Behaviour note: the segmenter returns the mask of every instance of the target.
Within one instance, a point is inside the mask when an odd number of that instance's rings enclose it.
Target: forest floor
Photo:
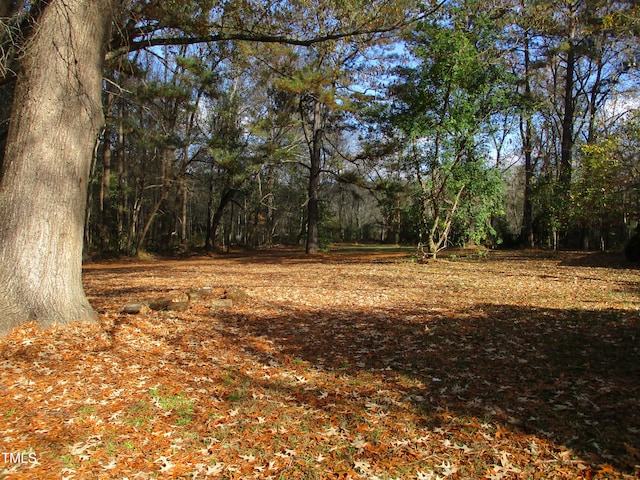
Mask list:
[[[85,291],[100,315],[98,325],[79,324],[43,330],[26,323],[0,342],[0,478],[138,479],[157,478],[364,479],[538,479],[640,478],[640,270],[627,267],[617,255],[520,251],[465,256],[467,252],[445,253],[442,259],[424,264],[411,261],[408,249],[344,248],[309,258],[294,250],[223,254],[174,260],[111,260],[84,265]],[[125,304],[156,296],[177,295],[199,287],[211,287],[216,298],[231,289],[241,289],[247,296],[226,310],[212,308],[207,299],[195,300],[186,312],[148,310],[130,315],[120,313]]]

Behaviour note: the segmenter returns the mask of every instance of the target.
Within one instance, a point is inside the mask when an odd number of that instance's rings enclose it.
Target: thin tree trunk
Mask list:
[[[574,140],[574,113],[575,109],[573,92],[575,79],[576,48],[571,41],[567,54],[567,61],[565,82],[564,103],[564,110],[562,122],[561,157],[559,173],[559,181],[564,197],[568,193],[571,181],[572,173],[572,159]]]
[[[525,174],[524,197],[524,205],[522,231],[521,238],[525,245],[530,248],[535,248],[535,240],[533,224],[533,205],[532,201],[533,191],[533,177],[534,179],[532,152],[530,147],[531,137],[531,122],[527,118],[526,125],[525,142],[528,142],[525,146]]]
[[[440,214],[436,215],[433,225],[429,232],[428,243],[428,252],[427,252],[431,259],[436,259],[437,253],[446,248],[446,242],[447,242],[453,220],[453,216],[457,210],[465,185],[463,185],[459,190],[454,201],[453,200],[451,208],[447,213],[442,228],[439,228],[440,218]]]
[[[307,231],[306,254],[313,254],[319,252],[319,203],[318,205],[319,196],[318,189],[321,170],[322,144],[324,134],[322,116],[322,103],[318,100],[314,100],[313,125],[311,143],[309,147],[310,153],[310,173],[308,189],[307,222]]]
[[[266,231],[266,246],[271,247],[273,243],[276,228],[275,213],[276,209],[274,199],[275,175],[273,171],[273,167],[269,166],[267,174],[267,193],[265,199],[267,208],[266,223],[267,224]]]
[[[186,183],[186,179],[183,180],[181,203],[181,228],[180,239],[183,244],[187,242],[187,234],[188,230],[187,228],[188,206],[188,191]]]
[[[601,94],[602,82],[602,76],[604,65],[601,56],[598,56],[595,60],[597,64],[596,77],[594,81],[592,89],[589,95],[588,120],[588,130],[587,143],[591,144],[595,143],[597,135],[597,119],[599,94]]]
[[[92,242],[91,228],[90,230],[93,198],[93,191],[89,187],[88,191],[85,212],[83,248],[83,259]],[[94,151],[90,166],[89,179],[94,178],[97,161],[100,142],[96,142],[94,145]]]
[[[130,254],[133,238],[130,234],[125,243],[124,234],[125,217],[127,209],[127,182],[125,168],[125,158],[126,152],[125,147],[124,120],[123,103],[120,103],[118,110],[117,161],[118,186],[119,196],[119,200],[117,208],[117,224],[116,228],[117,240],[117,247],[120,251],[124,247],[127,254]],[[135,228],[133,217],[131,223],[131,229]]]
[[[125,250],[127,254],[131,254],[133,242],[137,235],[139,220],[143,202],[144,188],[144,184],[137,184],[136,187],[132,209],[128,236],[125,245]]]
[[[198,107],[205,88],[201,87],[198,92],[193,110],[189,118],[189,120],[185,134],[188,140],[183,149],[183,165],[181,170],[182,174],[181,188],[182,192],[181,230],[180,235],[180,239],[183,244],[187,242],[188,231],[187,226],[188,202],[188,191],[186,169],[187,171],[187,166],[190,162],[189,155],[190,143],[190,139],[195,123],[196,115],[200,110]]]
[[[99,210],[100,214],[98,232],[100,247],[102,251],[109,249],[110,239],[109,225],[109,220],[111,208],[110,195],[110,184],[112,156],[111,151],[111,140],[109,131],[105,131],[104,138],[103,165],[103,172],[99,195]]]
[[[101,94],[104,47],[109,38],[113,0],[53,0],[45,6],[38,23],[26,45],[17,81],[0,187],[0,217],[3,223],[0,233],[0,334],[5,334],[13,327],[25,321],[36,320],[41,326],[82,320],[93,320],[96,315],[84,294],[82,282],[82,245],[89,172],[94,146],[103,122]]]
[[[530,104],[532,95],[530,77],[530,63],[529,40],[527,35],[524,44],[525,78],[525,110],[521,118],[521,132],[525,162],[524,208],[523,215],[523,221],[521,235],[521,240],[528,248],[534,248],[535,242],[533,224],[533,211],[532,198],[533,192],[534,164],[532,156],[532,139],[533,135],[532,128],[531,109]]]
[[[138,255],[142,247],[155,218],[156,215],[163,203],[168,197],[170,188],[170,183],[168,177],[168,172],[169,168],[171,151],[167,149],[163,151],[162,158],[162,182],[160,195],[157,199],[150,213],[136,244],[136,249],[135,254]]]
[[[237,190],[232,189],[228,189],[223,193],[221,197],[220,202],[215,212],[212,216],[210,222],[210,244],[207,248],[212,249],[215,238],[222,219],[226,211],[228,206],[231,202]]]
[[[160,208],[162,204],[168,197],[169,189],[165,186],[163,186],[159,197],[156,201],[149,216],[146,221],[142,231],[138,240],[136,244],[136,249],[135,254],[138,255],[145,241],[156,215]]]
[[[105,132],[103,159],[103,172],[99,196],[99,209],[101,214],[101,218],[100,220],[103,226],[105,225],[107,213],[109,211],[110,197],[109,193],[110,189],[111,163],[111,142],[109,132]]]
[[[213,203],[214,181],[214,167],[215,163],[214,162],[211,164],[210,173],[209,186],[207,208],[207,223],[205,241],[205,250],[209,251],[213,249],[214,239],[212,233]]]

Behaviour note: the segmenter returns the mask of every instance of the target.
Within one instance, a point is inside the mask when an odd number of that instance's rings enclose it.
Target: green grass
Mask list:
[[[169,410],[176,413],[179,416],[175,423],[180,426],[184,426],[188,424],[192,421],[192,415],[194,411],[194,402],[182,394],[163,394],[160,389],[150,389],[149,394],[153,402],[160,408],[164,410]]]
[[[152,417],[151,413],[151,409],[149,403],[144,400],[139,400],[134,404],[127,409],[127,413],[125,423],[131,426],[136,427],[143,427]]]

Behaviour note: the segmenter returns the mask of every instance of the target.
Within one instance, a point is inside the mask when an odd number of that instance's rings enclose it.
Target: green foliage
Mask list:
[[[505,88],[509,79],[496,46],[497,25],[481,11],[472,9],[473,2],[453,3],[443,16],[421,23],[411,37],[411,49],[418,66],[398,69],[399,81],[391,87],[391,93],[400,101],[390,113],[391,122],[404,134],[410,144],[406,154],[408,171],[412,173],[419,188],[418,200],[421,207],[421,230],[431,255],[448,244],[450,233],[461,243],[480,243],[497,234],[491,225],[492,216],[501,211],[502,183],[500,172],[486,168],[482,132],[488,129],[492,116],[507,107],[508,94]]]
[[[446,137],[453,136],[452,141],[457,142],[463,141],[463,137],[477,134],[489,119],[491,114],[505,107],[508,99],[506,86],[511,78],[502,60],[502,53],[491,43],[497,29],[482,11],[471,11],[462,3],[450,10],[451,18],[435,19],[429,22],[422,22],[411,38],[412,51],[419,64],[417,68],[402,68],[397,71],[403,82],[393,87],[393,92],[405,105],[395,112],[395,123],[410,137],[438,134]]]
[[[570,196],[556,183],[561,150],[562,76],[566,69],[568,5],[545,1],[508,10],[502,4],[472,0],[450,0],[401,31],[342,38],[305,47],[294,44],[226,41],[184,46],[200,35],[278,35],[302,38],[403,23],[405,16],[416,13],[413,2],[367,2],[350,0],[271,2],[201,0],[133,3],[135,25],[119,25],[139,46],[145,27],[144,39],[180,38],[179,45],[155,47],[110,60],[105,105],[111,154],[110,178],[103,183],[100,157],[91,183],[93,212],[87,216],[93,245],[130,252],[149,215],[155,217],[145,246],[209,241],[214,217],[219,240],[255,245],[299,242],[305,231],[310,158],[320,159],[319,195],[325,211],[320,214],[319,243],[380,238],[388,242],[444,241],[443,245],[498,244],[504,234],[519,235],[523,186],[512,180],[505,209],[503,172],[487,167],[523,155],[517,132],[530,129],[532,174],[530,196],[536,237],[565,241],[581,229],[598,232],[610,227],[616,239],[624,238],[640,216],[638,161],[640,122],[629,114],[614,125],[601,125],[607,92],[635,68],[628,38],[636,13],[625,0],[615,12],[604,4],[576,4],[577,37],[587,36],[577,49],[576,76],[583,80],[575,94],[576,121],[575,142],[590,138],[591,144],[573,152],[573,175]],[[349,183],[359,195],[345,197],[340,183]],[[624,35],[617,39],[602,37],[603,27]],[[596,140],[605,126],[612,143]],[[600,63],[604,62],[600,87],[594,84]],[[178,238],[181,224],[189,225],[185,238]],[[590,112],[590,92],[598,108]],[[586,134],[590,121],[594,126],[593,138]],[[188,206],[182,219],[182,199]],[[525,45],[530,58],[524,66]],[[431,5],[422,4],[423,15]]]
[[[483,159],[461,164],[457,170],[454,182],[458,185],[466,185],[459,207],[454,216],[454,229],[452,234],[457,242],[463,245],[473,244],[478,245],[483,245],[490,241],[499,244],[502,240],[492,225],[492,221],[496,216],[503,215],[502,204],[504,181],[499,170],[492,168],[487,168]]]
[[[597,144],[586,145],[582,146],[582,154],[576,180],[573,184],[570,196],[571,200],[571,214],[575,220],[586,226],[596,227],[611,223],[615,221],[622,216],[621,196],[619,194],[619,188],[622,170],[620,162],[616,154],[618,147],[614,140],[605,140]]]
[[[617,138],[617,146],[615,154],[620,163],[620,175],[617,186],[624,205],[625,212],[625,216],[628,222],[639,222],[640,216],[640,109],[630,113],[618,127],[615,132],[615,138]]]
[[[204,58],[198,57],[187,57],[179,56],[175,58],[176,65],[181,68],[187,73],[192,75],[195,82],[197,82],[198,86],[202,86],[207,87],[217,80],[218,74],[211,66],[206,63]]]
[[[547,174],[538,177],[532,188],[532,201],[535,213],[534,222],[538,233],[541,238],[547,238],[548,242],[548,246],[553,246],[553,238],[557,233],[562,225],[561,221],[564,213],[562,197],[559,193],[560,187],[559,183],[551,175]]]

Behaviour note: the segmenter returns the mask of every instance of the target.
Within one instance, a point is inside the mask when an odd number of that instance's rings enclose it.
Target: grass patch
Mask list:
[[[153,414],[151,412],[151,405],[145,400],[139,400],[128,408],[125,417],[125,424],[135,427],[141,427],[145,426],[150,419],[153,418]]]
[[[4,413],[4,417],[9,418],[17,414],[17,409],[13,408],[11,408]]]
[[[77,459],[73,455],[67,454],[65,455],[60,456],[60,460],[65,468],[74,469],[78,467],[79,463]]]
[[[182,394],[176,394],[164,393],[163,389],[152,389],[148,392],[152,402],[160,409],[170,411],[178,416],[176,420],[176,425],[180,426],[184,426],[188,424],[192,421],[192,417],[194,410],[194,402]]]
[[[82,415],[83,416],[87,416],[92,414],[96,412],[96,407],[94,406],[81,406],[78,410],[78,414]]]

